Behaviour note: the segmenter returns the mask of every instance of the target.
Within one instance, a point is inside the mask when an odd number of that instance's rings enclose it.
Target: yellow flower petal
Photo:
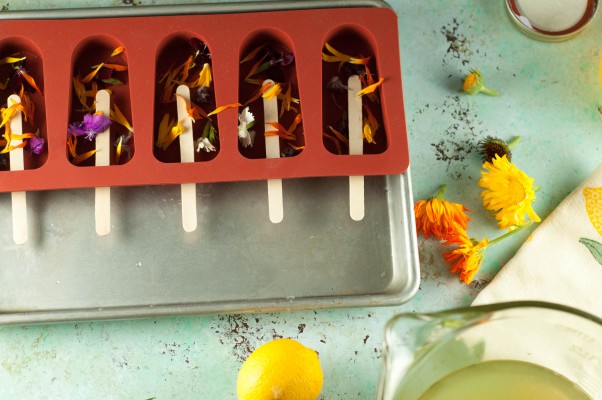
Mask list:
[[[16,62],[22,61],[26,59],[26,57],[5,57],[1,59],[0,60],[0,65],[18,63]]]
[[[277,96],[281,93],[282,89],[281,85],[278,83],[276,83],[272,85],[262,94],[262,97],[268,100],[273,98]]]
[[[119,124],[126,128],[129,131],[133,133],[134,132],[133,128],[127,119],[123,114],[117,105],[114,102],[113,107],[110,111],[110,120]]]

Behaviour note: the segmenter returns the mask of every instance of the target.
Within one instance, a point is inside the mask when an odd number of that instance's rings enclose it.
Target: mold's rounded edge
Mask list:
[[[377,83],[382,69],[382,62],[378,43],[374,34],[364,26],[356,23],[344,23],[331,27],[323,37],[323,52],[327,43],[340,52],[358,58],[371,57],[367,67]],[[391,140],[390,134],[391,129],[388,125],[385,113],[383,94],[380,87],[372,94],[367,97],[375,97],[378,101],[370,102],[377,105],[369,108],[379,122],[379,127],[376,131],[373,144],[368,144],[364,140],[364,154],[381,154],[386,152],[389,147]],[[339,75],[339,63],[322,61],[322,74],[323,100],[322,121],[324,132],[328,132],[328,127],[333,125],[331,120],[335,109],[341,108],[328,89],[331,79]],[[343,153],[339,154],[334,140],[324,136],[322,141],[325,148],[332,154],[347,155],[343,146]],[[342,68],[362,68],[361,64],[344,63]],[[363,114],[367,111],[366,100],[363,100]],[[332,134],[333,138],[336,138],[336,134]],[[368,96],[364,95],[364,99]]]
[[[136,124],[132,117],[132,95],[129,83],[130,82],[128,56],[128,49],[118,37],[105,33],[99,33],[86,36],[77,43],[72,52],[70,66],[71,74],[68,111],[68,119],[70,123],[82,121],[84,114],[94,113],[94,99],[91,95],[86,98],[86,105],[81,103],[75,89],[75,80],[79,78],[80,82],[100,64],[112,64],[127,68],[121,69],[113,67],[105,71],[108,76],[101,78],[95,78],[98,90],[107,89],[111,92],[111,148],[110,167],[116,167],[130,162],[135,156],[135,136],[125,125],[135,128]],[[75,164],[70,156],[68,148],[65,148],[66,156],[71,164],[77,167],[93,166],[93,156],[79,164]],[[85,143],[85,148],[77,152],[81,154],[93,149],[93,142]],[[121,148],[121,155],[118,160],[117,153],[117,148]],[[79,147],[84,140],[79,138],[78,143]],[[89,92],[93,87],[85,87]],[[120,53],[116,49],[121,49]]]
[[[25,108],[34,107],[29,109],[30,115],[23,115],[23,133],[33,133],[37,136],[44,139],[45,143],[41,154],[35,154],[27,149],[23,152],[25,169],[35,169],[42,168],[48,160],[48,153],[53,150],[48,147],[44,83],[44,58],[42,49],[34,42],[26,37],[15,34],[0,39],[0,59],[11,56],[26,57],[20,69],[33,79],[38,88],[39,92],[21,75],[17,79],[16,69],[12,66],[17,64],[5,64],[0,66],[0,78],[2,85],[6,84],[5,89],[0,90],[0,104],[6,104],[8,97],[12,94],[20,94],[21,88],[15,85],[19,80],[23,86],[23,91],[27,96],[30,106],[22,99]],[[2,156],[9,158],[8,152]],[[4,76],[6,71],[8,76]]]
[[[215,97],[215,85],[219,86],[220,82],[213,81],[212,46],[205,36],[198,32],[184,29],[172,32],[162,38],[156,46],[155,55],[155,95],[153,101],[153,157],[161,163],[180,163],[179,142],[176,140],[163,150],[158,144],[159,132],[162,120],[167,114],[174,125],[177,120],[175,93],[177,85],[175,84],[167,90],[168,71],[181,66],[192,56],[194,67],[190,69],[186,81],[190,89],[190,107],[195,115],[193,121],[193,130],[195,150],[194,162],[210,163],[221,155],[221,142],[218,129],[219,116],[215,115],[208,117],[204,116],[216,108]],[[211,85],[208,91],[201,87],[196,87],[194,79],[201,80],[201,72],[206,64],[210,65]],[[208,143],[202,135],[206,132],[211,132],[215,129],[214,141]]]
[[[256,130],[263,131],[260,127],[265,126],[262,96],[246,106],[246,101],[253,97],[264,81],[268,79],[280,84],[282,89],[280,97],[277,101],[278,121],[267,121],[271,122],[277,122],[287,130],[292,128],[294,139],[288,139],[280,138],[280,157],[284,158],[301,156],[305,149],[305,130],[303,126],[302,111],[303,99],[300,99],[296,58],[298,54],[294,39],[285,31],[276,27],[257,27],[245,35],[239,46],[239,60],[242,61],[253,53],[255,49],[262,48],[255,56],[240,65],[238,72],[238,86],[239,100],[243,106],[239,107],[241,111],[248,106],[255,118],[254,126]],[[249,73],[257,63],[261,61],[267,47],[286,57],[292,56],[292,62],[285,61],[280,65],[248,78],[259,81],[251,84],[246,79]],[[253,146],[244,146],[242,141],[239,141],[238,148],[240,154],[247,159],[260,159],[266,157],[265,146],[265,136],[257,133]],[[283,102],[289,88],[292,101],[289,109],[284,109]],[[284,53],[288,50],[288,55]]]

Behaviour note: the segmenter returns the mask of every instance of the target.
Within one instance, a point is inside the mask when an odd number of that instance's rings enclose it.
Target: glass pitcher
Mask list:
[[[485,365],[487,361],[506,362],[520,362],[544,369],[573,385],[585,396],[576,398],[602,399],[602,320],[584,312],[564,306],[540,302],[512,302],[424,314],[407,313],[393,317],[386,326],[382,368],[378,392],[378,400],[419,400],[432,386],[451,374],[457,375],[460,371]],[[544,399],[544,397],[533,397],[534,400]]]

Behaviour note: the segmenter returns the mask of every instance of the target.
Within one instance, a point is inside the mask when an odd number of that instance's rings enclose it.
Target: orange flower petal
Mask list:
[[[82,79],[81,80],[82,83],[87,83],[91,81],[93,79],[103,66],[104,64],[102,63],[97,66],[96,66],[94,70],[87,75]]]
[[[361,90],[356,94],[356,97],[360,97],[366,94],[368,94],[374,92],[378,87],[382,85],[384,79],[385,78],[381,77],[378,82],[368,86]]]
[[[207,114],[209,116],[217,114],[228,108],[233,108],[243,106],[239,103],[232,103],[224,105],[218,107],[214,110],[211,112]]]
[[[125,50],[126,49],[122,46],[117,46],[113,51],[111,55],[111,57],[114,57],[124,52]]]

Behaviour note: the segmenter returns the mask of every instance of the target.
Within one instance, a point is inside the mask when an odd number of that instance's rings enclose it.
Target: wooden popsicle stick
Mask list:
[[[362,114],[362,98],[356,95],[361,89],[361,83],[358,76],[351,76],[348,80],[348,101],[349,155],[363,155],[363,149]],[[364,176],[349,176],[349,183],[350,216],[353,220],[358,221],[362,220],[365,214],[364,193]]]
[[[95,187],[95,225],[97,235],[102,236],[109,235],[111,228],[111,215],[110,187]],[[96,149],[95,158],[95,166],[110,166],[111,147],[110,136],[110,124],[104,131],[97,134],[95,138],[95,145]],[[102,112],[103,115],[108,118],[110,117],[110,93],[105,90],[99,90],[96,95],[95,101],[96,107],[96,112]]]
[[[268,202],[269,218],[272,223],[280,223],[283,219],[283,206],[282,183],[282,179],[271,179],[267,181],[268,187]],[[263,99],[264,117],[264,133],[274,129],[272,126],[267,124],[267,122],[278,122],[278,114],[277,98]],[[278,135],[265,137],[266,158],[280,158],[280,141]],[[273,80],[264,80],[263,85],[269,83],[274,84]]]
[[[28,238],[27,216],[26,195],[25,191],[11,192],[12,211],[13,239],[16,244],[24,244]],[[10,170],[15,171],[24,170],[23,148],[16,148],[9,152]],[[17,110],[15,115],[9,121],[11,133],[17,135],[22,134],[22,115],[20,110]],[[15,104],[21,103],[21,98],[17,95],[10,95],[6,103],[9,107]],[[23,143],[21,139],[11,139],[10,146],[17,146]]]
[[[183,127],[183,132],[179,137],[181,163],[185,163],[194,162],[194,145],[192,121],[188,112],[188,104],[190,101],[190,90],[188,86],[184,85],[179,85],[176,92],[179,96],[177,98],[177,108],[178,120]],[[197,226],[196,183],[186,183],[181,185],[182,219],[183,229],[187,232],[192,232],[196,230]]]

